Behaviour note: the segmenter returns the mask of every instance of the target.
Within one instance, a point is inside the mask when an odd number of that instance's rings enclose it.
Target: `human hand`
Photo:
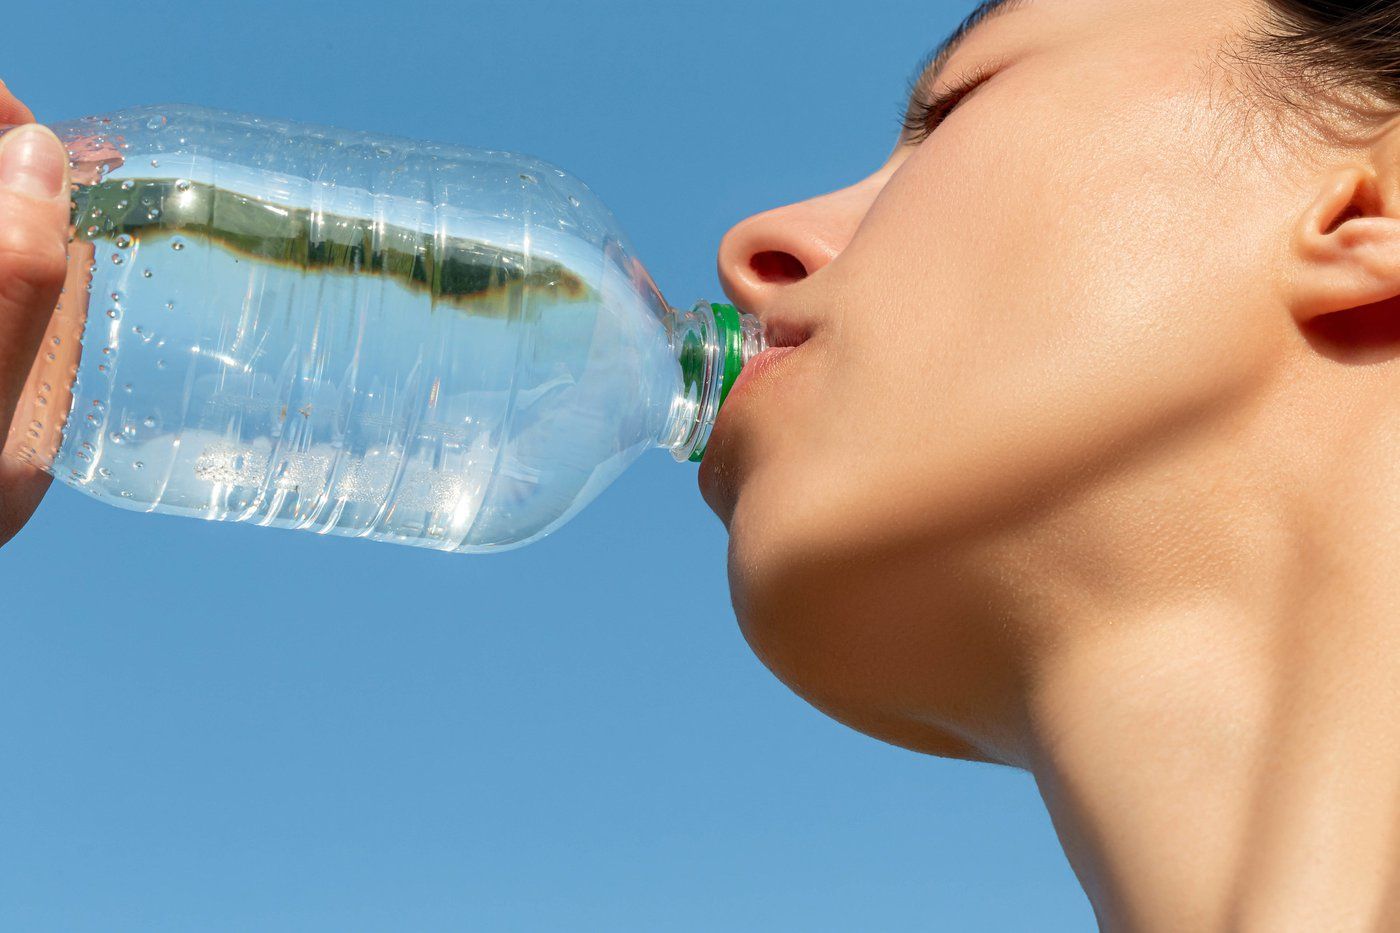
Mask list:
[[[15,415],[68,272],[66,252],[69,229],[68,155],[66,149],[46,127],[26,126],[7,131],[0,140],[0,437],[7,438],[0,459],[0,546],[10,540],[32,515],[48,487],[49,478],[41,469],[14,454],[24,443],[24,426]],[[0,124],[33,124],[33,114],[0,82]]]

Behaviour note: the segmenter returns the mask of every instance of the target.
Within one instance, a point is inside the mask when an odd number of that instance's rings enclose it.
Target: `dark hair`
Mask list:
[[[1254,69],[1257,88],[1278,102],[1313,112],[1331,121],[1348,116],[1365,122],[1400,112],[1400,0],[1267,0],[1266,16],[1257,31],[1248,37],[1247,59]]]

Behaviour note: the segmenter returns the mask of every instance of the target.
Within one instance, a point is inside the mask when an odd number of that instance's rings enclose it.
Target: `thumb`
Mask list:
[[[5,435],[20,392],[60,294],[66,273],[69,207],[67,150],[49,129],[29,123],[12,129],[0,137],[0,439]]]

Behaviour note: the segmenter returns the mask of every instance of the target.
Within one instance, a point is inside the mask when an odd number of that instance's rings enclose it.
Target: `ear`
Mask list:
[[[1334,169],[1320,178],[1313,188],[1314,198],[1295,226],[1292,247],[1295,269],[1289,284],[1290,305],[1297,320],[1306,323],[1327,314],[1373,305],[1400,297],[1400,200],[1385,197],[1372,167],[1354,164]],[[1400,316],[1400,302],[1394,309]]]

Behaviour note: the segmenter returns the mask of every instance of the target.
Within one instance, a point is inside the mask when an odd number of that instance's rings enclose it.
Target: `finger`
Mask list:
[[[60,293],[67,268],[66,249],[68,234],[68,160],[65,148],[45,126],[29,125],[9,131],[0,140],[0,419],[7,423]],[[0,424],[7,434],[8,423]]]
[[[0,82],[0,123],[7,124],[22,124],[34,122],[34,117],[31,111],[15,97],[1,79]]]
[[[88,270],[94,258],[93,243],[77,240],[69,244],[70,257],[62,295],[54,311],[14,411],[13,420],[0,457],[0,545],[14,535],[33,514],[50,485],[50,476],[44,469],[54,462],[62,439],[62,429],[72,405],[72,385],[81,356],[80,340],[86,321],[90,298]]]

